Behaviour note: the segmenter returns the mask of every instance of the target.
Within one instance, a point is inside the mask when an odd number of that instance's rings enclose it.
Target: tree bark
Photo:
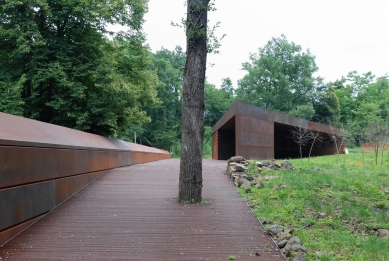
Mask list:
[[[186,60],[184,74],[182,117],[181,159],[180,164],[179,191],[178,202],[195,203],[201,202],[202,196],[202,157],[203,143],[204,121],[204,87],[206,66],[207,48],[207,13],[209,0],[187,0],[187,14],[186,37],[187,41]]]

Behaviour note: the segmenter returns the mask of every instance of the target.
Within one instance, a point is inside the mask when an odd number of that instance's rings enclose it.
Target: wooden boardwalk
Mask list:
[[[226,167],[226,161],[204,160],[203,183],[203,196],[208,203],[196,205],[182,205],[177,203],[179,166],[179,160],[171,159],[110,170],[105,174],[0,248],[0,260],[150,260],[228,260],[228,256],[235,256],[237,260],[285,260],[270,238],[263,231],[259,222],[253,215],[245,202],[238,193],[234,185],[223,173]]]

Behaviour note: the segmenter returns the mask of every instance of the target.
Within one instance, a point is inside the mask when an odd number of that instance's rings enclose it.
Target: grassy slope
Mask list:
[[[279,224],[295,227],[295,234],[300,237],[304,246],[309,249],[308,260],[389,260],[389,240],[378,239],[376,229],[381,228],[389,229],[389,155],[385,153],[383,166],[374,166],[374,155],[365,153],[365,166],[362,165],[362,154],[341,155],[337,164],[337,156],[330,156],[311,158],[309,163],[307,159],[299,160],[288,160],[299,170],[291,171],[276,171],[264,173],[266,175],[277,175],[278,179],[266,181],[262,189],[253,188],[252,193],[248,194],[241,190],[242,194],[246,199],[258,217],[265,217]],[[289,188],[277,190],[272,188],[280,184],[287,184]],[[318,213],[324,213],[328,216],[322,218],[318,218]]]

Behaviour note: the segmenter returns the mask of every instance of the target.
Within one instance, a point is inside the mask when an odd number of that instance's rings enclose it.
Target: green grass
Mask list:
[[[348,155],[340,155],[338,162],[337,155],[311,158],[309,163],[307,159],[299,160],[289,160],[297,170],[291,171],[273,171],[262,174],[267,175],[278,175],[277,179],[266,181],[262,189],[252,188],[252,193],[247,194],[242,189],[240,192],[254,210],[255,215],[260,218],[264,217],[284,226],[294,226],[295,234],[301,238],[304,246],[308,248],[308,260],[389,260],[389,240],[378,238],[376,229],[381,228],[389,229],[389,157],[387,152],[384,156],[383,166],[375,166],[373,153],[365,154],[364,167],[362,163],[362,155],[353,153]],[[272,188],[281,184],[289,185],[289,188],[276,190]],[[327,217],[319,218],[317,213],[325,213]]]

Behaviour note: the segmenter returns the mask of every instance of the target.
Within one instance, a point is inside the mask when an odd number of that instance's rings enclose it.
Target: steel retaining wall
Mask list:
[[[31,224],[37,219],[58,205],[109,169],[170,158],[169,152],[123,141],[108,138],[46,123],[2,113],[0,115],[0,245],[8,240]]]

